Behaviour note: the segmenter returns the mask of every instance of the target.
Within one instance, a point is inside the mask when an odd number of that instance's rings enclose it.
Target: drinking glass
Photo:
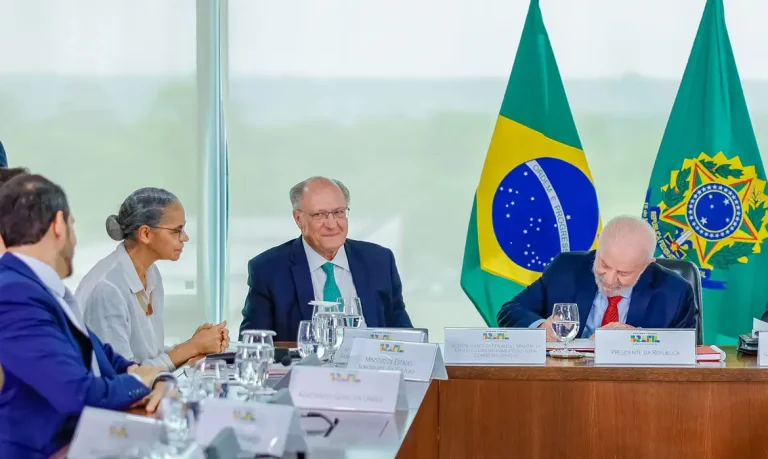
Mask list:
[[[274,355],[274,347],[264,344],[246,344],[244,343],[237,346],[235,358],[235,363],[237,370],[237,379],[240,384],[245,390],[249,398],[254,395],[259,394],[267,394],[274,393],[274,390],[267,388],[266,384],[268,377],[269,366]]]
[[[331,312],[341,312],[340,303],[336,302],[326,301],[310,301],[309,304],[313,306],[313,312],[312,317],[314,318],[318,313]]]
[[[246,344],[266,344],[270,346],[274,347],[274,341],[273,337],[277,334],[273,331],[269,330],[246,330],[242,332],[242,342]]]
[[[303,359],[309,355],[318,353],[318,342],[312,320],[304,320],[299,322],[299,326],[297,340],[297,345],[299,354]]]
[[[313,318],[314,326],[319,346],[318,354],[318,358],[325,363],[326,366],[333,366],[332,362],[334,354],[338,351],[342,344],[344,333],[344,328],[346,325],[346,318],[345,314],[337,310],[332,312],[318,312]]]
[[[242,333],[242,342],[245,344],[262,344],[268,347],[269,349],[265,348],[265,352],[269,353],[270,363],[274,363],[274,341],[273,337],[277,334],[273,331],[269,330],[247,330]]]
[[[336,300],[339,303],[341,312],[345,313],[346,319],[346,327],[351,328],[360,328],[366,326],[362,310],[361,301],[359,297],[341,297]]]
[[[217,359],[208,359],[206,358],[198,362],[194,376],[194,385],[204,398],[226,398],[229,385],[229,378],[226,361]]]
[[[195,431],[200,412],[200,399],[193,394],[185,395],[177,384],[168,383],[167,387],[161,403],[160,416],[166,442],[171,448],[179,450],[183,449],[195,440]]]
[[[556,357],[572,357],[581,356],[581,354],[568,349],[568,343],[574,339],[578,334],[580,323],[578,305],[574,303],[556,303],[553,308],[551,329],[558,340],[564,343],[564,348],[560,351],[553,351],[549,354]]]

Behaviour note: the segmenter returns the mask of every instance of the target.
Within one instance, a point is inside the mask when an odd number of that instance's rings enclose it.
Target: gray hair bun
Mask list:
[[[124,233],[116,215],[110,215],[106,220],[106,230],[109,237],[116,241],[124,241]]]

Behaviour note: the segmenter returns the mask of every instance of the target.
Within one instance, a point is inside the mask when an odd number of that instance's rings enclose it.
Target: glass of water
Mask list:
[[[318,354],[319,359],[324,362],[326,366],[333,366],[332,361],[335,354],[340,348],[343,340],[344,332],[344,328],[346,325],[346,314],[337,311],[317,312],[313,318],[314,326],[320,350]]]
[[[550,352],[550,355],[557,357],[574,357],[581,356],[581,354],[568,349],[568,343],[574,339],[578,334],[580,323],[578,305],[575,303],[556,303],[553,308],[552,319],[552,329],[554,334],[560,342],[564,342],[564,349],[561,351],[556,351]]]
[[[254,395],[274,393],[274,390],[268,388],[266,385],[269,374],[269,367],[274,355],[274,347],[264,344],[244,344],[238,344],[235,357],[236,377],[241,386],[244,388],[249,399]]]
[[[302,359],[309,355],[318,353],[318,342],[312,320],[303,320],[299,322],[297,341],[298,352]]]
[[[265,344],[274,347],[274,336],[277,334],[273,331],[269,330],[246,330],[242,332],[242,342],[246,344]]]
[[[195,386],[205,398],[226,398],[229,385],[229,378],[226,361],[217,359],[208,359],[206,358],[198,362],[196,370],[194,374]]]
[[[362,310],[361,301],[359,297],[351,297],[343,298],[341,297],[336,300],[340,306],[340,311],[344,313],[346,317],[346,327],[351,328],[360,328],[366,326]]]
[[[173,384],[168,384],[163,398],[161,402],[160,416],[164,432],[165,440],[171,449],[178,450],[182,450],[195,440],[195,432],[197,423],[201,410],[199,397],[195,393],[185,394],[181,388]]]

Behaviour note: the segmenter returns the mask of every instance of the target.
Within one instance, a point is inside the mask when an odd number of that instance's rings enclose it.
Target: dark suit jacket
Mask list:
[[[546,268],[541,277],[508,302],[503,305],[497,316],[500,327],[527,327],[536,321],[551,316],[554,303],[578,303],[580,325],[578,337],[581,337],[597,292],[597,287],[592,269],[595,258],[595,251],[587,253],[562,253]],[[635,327],[648,328],[695,328],[696,307],[691,285],[681,276],[652,262],[640,276],[632,291],[626,323]]]
[[[0,362],[5,373],[5,383],[0,393],[0,458],[7,459],[48,457],[70,441],[80,414],[86,405],[105,409],[122,410],[147,395],[150,391],[132,375],[125,374],[126,369],[133,363],[116,354],[109,345],[105,345],[92,333],[86,336],[70,322],[54,296],[24,262],[9,252],[0,257]],[[95,377],[91,369],[92,351],[96,356],[102,377]]]
[[[315,298],[307,259],[301,237],[270,249],[250,260],[248,267],[249,276],[248,280],[249,290],[242,313],[243,317],[240,332],[250,329],[262,329],[276,331],[276,341],[296,341],[299,321],[312,319],[313,308],[308,303]],[[402,286],[392,251],[372,243],[348,239],[344,245],[357,295],[361,300],[364,318],[368,327],[390,327],[411,328],[412,324],[406,311],[402,296]]]

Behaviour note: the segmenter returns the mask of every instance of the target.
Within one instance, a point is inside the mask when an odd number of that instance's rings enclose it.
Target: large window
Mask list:
[[[246,260],[265,249],[297,236],[287,196],[289,187],[307,176],[321,174],[342,179],[351,189],[350,237],[378,242],[394,250],[403,281],[406,305],[415,325],[430,328],[431,339],[442,340],[444,326],[482,326],[482,321],[458,286],[470,208],[528,8],[528,1],[471,2],[464,0],[438,0],[373,2],[315,1],[284,2],[231,0],[229,19],[230,116],[228,120],[232,225],[228,318],[236,327],[246,292]],[[625,212],[639,216],[653,163],[704,6],[705,0],[629,2],[606,0],[563,1],[541,0],[542,10],[579,132],[594,177],[604,220]],[[759,141],[768,141],[768,66],[762,55],[767,39],[759,19],[768,11],[764,1],[727,2],[727,20]]]
[[[105,2],[98,0],[0,0],[0,138],[5,146],[12,166],[26,166],[62,185],[69,196],[79,240],[75,257],[75,273],[66,283],[73,289],[86,272],[117,245],[105,234],[105,220],[133,190],[145,186],[165,187],[178,195],[185,206],[191,240],[179,263],[160,263],[166,290],[166,334],[170,342],[186,339],[205,318],[204,309],[196,294],[196,234],[199,203],[196,134],[196,90],[195,3],[183,0],[140,0]]]
[[[383,2],[230,0],[223,20],[226,87],[226,130],[229,155],[229,237],[225,315],[233,332],[237,330],[246,293],[247,261],[258,253],[299,235],[291,217],[287,190],[298,181],[314,174],[341,178],[351,189],[350,237],[379,243],[394,250],[403,282],[406,305],[415,325],[429,328],[433,340],[442,340],[444,326],[482,326],[482,320],[458,286],[470,208],[528,8],[528,1],[404,0]],[[199,293],[198,228],[208,228],[201,177],[197,119],[205,113],[196,105],[202,89],[196,86],[197,3],[187,0],[0,0],[0,135],[13,165],[25,165],[60,182],[70,195],[80,238],[72,287],[91,266],[115,246],[104,233],[104,220],[134,188],[150,185],[166,187],[179,195],[187,208],[191,241],[178,264],[161,264],[168,295],[167,335],[170,341],[186,338],[204,318],[211,299]],[[540,0],[544,18],[597,189],[604,220],[624,212],[639,215],[653,163],[704,5],[704,0],[617,2],[613,0]],[[726,18],[759,143],[768,143],[768,61],[763,57],[768,40],[761,20],[768,15],[768,4],[762,0],[726,1]]]

